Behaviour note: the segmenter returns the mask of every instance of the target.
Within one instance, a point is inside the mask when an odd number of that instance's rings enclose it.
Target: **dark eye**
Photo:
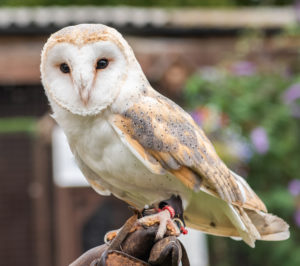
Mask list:
[[[104,69],[108,66],[109,62],[107,59],[103,58],[99,60],[98,59],[96,69]]]
[[[60,70],[64,73],[70,73],[70,69],[68,65],[66,63],[62,63],[60,66]]]

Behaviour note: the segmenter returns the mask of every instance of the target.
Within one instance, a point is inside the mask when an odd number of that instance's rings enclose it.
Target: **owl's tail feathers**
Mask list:
[[[249,246],[254,247],[256,240],[262,240],[277,241],[289,238],[289,227],[287,223],[280,218],[276,216],[263,211],[233,205],[201,191],[193,194],[184,212],[184,218],[187,225],[188,226],[197,230],[200,230],[209,234],[231,237],[235,239],[240,239],[246,242]]]
[[[262,238],[258,230],[251,220],[247,214],[244,209],[236,206],[230,206],[235,214],[236,215],[229,216],[230,219],[232,223],[235,227],[241,237],[249,246],[254,247],[255,247],[255,241]]]
[[[246,210],[247,214],[258,231],[261,237],[261,240],[272,241],[279,241],[288,239],[290,235],[289,229],[289,225],[282,219],[272,214],[266,213],[260,211]]]
[[[255,247],[255,240],[275,241],[279,241],[288,239],[290,235],[289,229],[289,225],[282,219],[272,214],[261,212],[263,211],[257,211],[245,209],[234,207],[236,212],[238,212],[241,219],[242,223],[245,227],[237,226],[234,220],[231,220],[236,227],[242,239],[251,247]],[[234,237],[233,237],[233,239],[239,239]]]

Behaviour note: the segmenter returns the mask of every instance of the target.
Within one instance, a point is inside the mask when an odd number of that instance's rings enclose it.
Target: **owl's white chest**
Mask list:
[[[147,169],[142,162],[137,159],[133,153],[123,143],[108,121],[104,116],[91,119],[85,119],[75,120],[73,125],[68,124],[66,132],[70,146],[75,156],[84,163],[79,166],[88,179],[92,178],[82,168],[87,167],[97,174],[96,181],[115,195],[120,198],[141,207],[147,204],[151,204],[160,201],[169,197],[173,194],[186,194],[186,189],[173,175],[160,175],[154,174]],[[70,118],[67,123],[71,123]]]

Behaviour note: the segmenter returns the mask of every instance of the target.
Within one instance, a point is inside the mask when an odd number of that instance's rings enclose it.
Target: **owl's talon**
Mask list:
[[[157,213],[152,215],[146,216],[138,220],[140,224],[148,227],[152,226],[156,224],[159,224],[159,226],[156,234],[155,241],[159,240],[163,238],[165,234],[178,236],[180,235],[180,231],[178,227],[174,221],[172,219],[172,210],[171,212],[166,207],[165,209]]]

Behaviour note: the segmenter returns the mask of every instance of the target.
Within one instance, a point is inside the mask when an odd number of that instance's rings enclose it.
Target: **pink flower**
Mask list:
[[[284,101],[286,104],[290,104],[291,103],[297,99],[300,98],[300,84],[298,83],[291,85],[286,91],[285,91],[283,95]]]
[[[288,185],[288,189],[291,195],[296,196],[300,195],[300,179],[294,179],[290,181]]]
[[[240,61],[233,65],[232,69],[233,73],[234,73],[239,76],[250,76],[256,73],[256,69],[255,65],[251,62],[247,61]]]
[[[262,127],[258,127],[253,130],[252,131],[250,135],[251,140],[254,147],[258,154],[265,154],[269,149],[269,142],[267,134],[264,128]]]
[[[288,88],[284,93],[283,95],[283,99],[284,103],[289,105],[291,109],[292,116],[299,118],[300,118],[300,107],[295,100],[300,99],[300,84],[298,83],[296,83]]]
[[[297,209],[294,215],[294,219],[297,226],[300,227],[300,209]]]
[[[203,118],[200,111],[199,110],[194,110],[196,111],[192,111],[190,114],[193,119],[197,124],[201,126],[203,122]]]

